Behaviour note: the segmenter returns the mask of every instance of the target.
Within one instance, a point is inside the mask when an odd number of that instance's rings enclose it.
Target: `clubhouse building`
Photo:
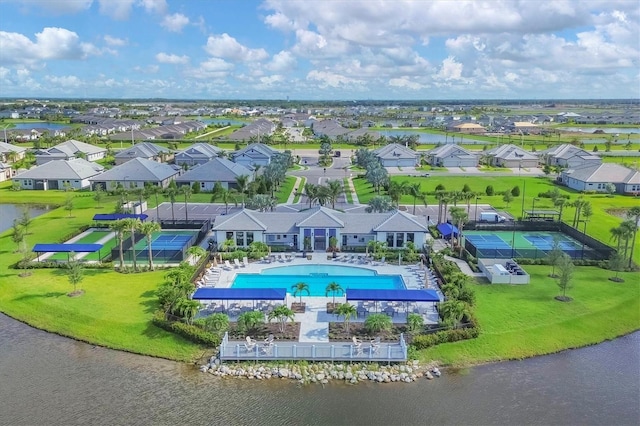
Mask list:
[[[233,214],[217,216],[213,226],[214,238],[219,244],[232,238],[238,248],[247,247],[254,241],[258,241],[280,250],[313,250],[324,251],[330,247],[330,240],[335,237],[337,246],[343,251],[365,251],[369,241],[386,242],[388,248],[403,248],[406,242],[413,242],[417,248],[421,248],[427,241],[428,228],[426,217],[415,216],[401,211],[381,213],[351,212],[346,213],[323,207],[317,207],[305,211],[277,212],[262,212],[245,209]]]

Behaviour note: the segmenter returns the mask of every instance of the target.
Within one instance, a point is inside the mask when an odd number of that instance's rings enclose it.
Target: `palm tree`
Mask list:
[[[365,321],[364,325],[367,332],[371,334],[375,334],[383,332],[390,331],[392,327],[392,320],[388,315],[380,313],[369,315]]]
[[[402,197],[408,190],[408,182],[404,181],[403,182],[391,181],[389,185],[387,193],[397,208]]]
[[[464,225],[468,218],[468,214],[463,208],[457,207],[451,207],[450,212],[453,222],[457,225],[458,231],[458,235],[457,239],[460,247],[460,256],[462,256],[462,252],[463,248],[461,242],[461,238],[460,238],[462,231]],[[452,250],[453,248],[453,234],[452,236]]]
[[[304,193],[307,197],[309,204],[309,208],[311,208],[313,204],[313,202],[317,200],[319,190],[318,186],[311,183],[306,183],[304,186]]]
[[[439,312],[443,323],[450,326],[456,327],[462,319],[466,311],[466,307],[465,303],[458,300],[449,300],[439,304]]]
[[[121,271],[124,266],[123,242],[124,238],[124,234],[127,228],[127,224],[122,220],[118,220],[110,224],[110,229],[116,233],[116,237],[118,241],[119,247],[119,259],[120,265],[119,267]]]
[[[348,303],[344,303],[339,305],[334,311],[334,314],[344,317],[344,329],[347,334],[349,334],[350,326],[349,328],[350,319],[356,317],[357,311],[356,307]]]
[[[236,177],[236,188],[239,194],[241,195],[242,199],[242,206],[244,209],[244,197],[247,192],[248,188],[249,180],[249,176],[247,175],[241,175]]]
[[[567,202],[567,200],[565,198],[561,197],[562,198],[557,198],[553,201],[554,207],[558,207],[559,209],[559,221],[562,222],[563,210],[564,207]]]
[[[633,254],[635,246],[635,242],[636,238],[638,225],[640,222],[640,207],[635,206],[628,210],[626,214],[628,219],[632,219],[634,225],[632,228],[633,232],[632,233],[632,240],[629,259],[629,263],[628,267],[631,268],[632,264]]]
[[[172,220],[175,224],[175,218],[174,205],[176,201],[178,191],[175,187],[170,186],[165,189],[164,188],[163,194],[164,198],[168,199],[171,204]]]
[[[622,229],[622,233],[624,241],[624,250],[625,256],[629,257],[629,265],[632,265],[632,256],[629,255],[629,242],[633,236],[637,224],[630,220],[626,220],[620,224],[620,228]]]
[[[190,185],[185,185],[181,186],[180,191],[184,196],[185,214],[185,221],[188,222],[188,206],[187,202],[193,193],[193,191]]]
[[[309,285],[303,282],[298,282],[292,286],[292,290],[294,290],[293,295],[295,297],[300,294],[300,306],[302,303],[302,293],[306,292],[308,296],[309,295],[310,295]]]
[[[329,201],[330,201],[332,205],[332,209],[335,209],[335,203],[340,196],[344,193],[344,188],[342,184],[339,180],[328,181],[327,188],[327,197]]]
[[[335,306],[335,299],[336,293],[341,294],[345,293],[343,289],[338,283],[334,282],[330,282],[327,286],[325,290],[326,290],[325,297],[328,297],[329,293],[332,293],[333,297],[333,300],[332,305]]]
[[[287,320],[294,322],[295,320],[295,315],[294,311],[289,308],[285,305],[280,305],[268,313],[268,321],[277,320],[279,324],[279,330],[281,333],[285,332]]]
[[[208,253],[207,252],[204,248],[196,245],[191,247],[187,250],[187,254],[188,254],[194,257],[195,261],[194,260],[194,265],[204,256]]]
[[[214,203],[220,198],[225,205],[225,214],[228,214],[228,207],[230,202],[237,202],[232,192],[224,188],[217,182],[214,187],[214,189],[212,193],[211,202]]]
[[[413,198],[413,213],[415,216],[416,206],[416,201],[418,197],[424,196],[421,192],[421,190],[420,183],[417,182],[412,184],[408,185],[407,190],[408,188],[408,192]]]
[[[152,241],[153,233],[158,232],[161,230],[160,224],[157,222],[142,222],[139,227],[140,232],[145,235],[147,243],[148,251],[148,255],[149,269],[154,271],[153,258]]]
[[[193,319],[200,309],[201,305],[199,301],[183,298],[178,302],[177,309],[179,314],[185,319],[188,324],[192,323]]]
[[[417,332],[417,331],[421,330],[424,325],[424,320],[422,316],[418,314],[414,313],[409,313],[407,316],[407,326],[410,332],[413,333]]]
[[[128,218],[122,220],[125,224],[125,229],[130,233],[131,247],[132,258],[133,266],[134,271],[137,271],[136,253],[135,246],[135,234],[136,230],[138,230],[141,223],[138,219]]]
[[[155,201],[156,205],[156,221],[160,223],[159,208],[159,204],[158,195],[162,192],[162,188],[158,186],[152,184],[149,184],[145,185],[145,187],[146,197],[154,196]]]
[[[228,329],[229,325],[229,318],[227,314],[221,313],[214,313],[214,314],[207,316],[204,321],[204,329],[217,334],[219,334]]]

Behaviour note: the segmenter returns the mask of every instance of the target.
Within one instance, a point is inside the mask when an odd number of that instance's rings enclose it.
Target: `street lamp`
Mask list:
[[[476,222],[477,222],[478,210],[478,200],[482,197],[476,196],[475,203],[474,220]]]
[[[534,197],[532,201],[532,212],[531,210],[530,221],[532,216],[535,216],[535,203],[540,199],[535,197]]]
[[[9,125],[10,127],[10,124],[6,124],[3,128],[4,134],[4,142],[7,143],[7,134],[6,130]]]

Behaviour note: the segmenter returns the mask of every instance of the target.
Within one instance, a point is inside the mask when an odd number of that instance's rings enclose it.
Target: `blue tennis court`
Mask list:
[[[563,233],[550,231],[517,231],[464,231],[465,247],[474,257],[489,258],[542,258],[547,256],[548,252],[554,248],[554,241],[557,241],[558,248],[573,258],[591,258],[594,253],[592,248],[584,245]]]

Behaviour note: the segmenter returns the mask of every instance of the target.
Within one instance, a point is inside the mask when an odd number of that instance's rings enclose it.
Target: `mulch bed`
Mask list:
[[[296,340],[299,338],[300,328],[300,323],[294,323],[288,322],[285,329],[285,333],[280,333],[279,324],[275,322],[270,323],[265,323],[261,325],[255,330],[246,333],[237,331],[237,323],[230,323],[229,334],[229,338],[232,340],[244,340],[248,335],[257,340],[266,339],[270,334],[274,335],[275,340]]]

